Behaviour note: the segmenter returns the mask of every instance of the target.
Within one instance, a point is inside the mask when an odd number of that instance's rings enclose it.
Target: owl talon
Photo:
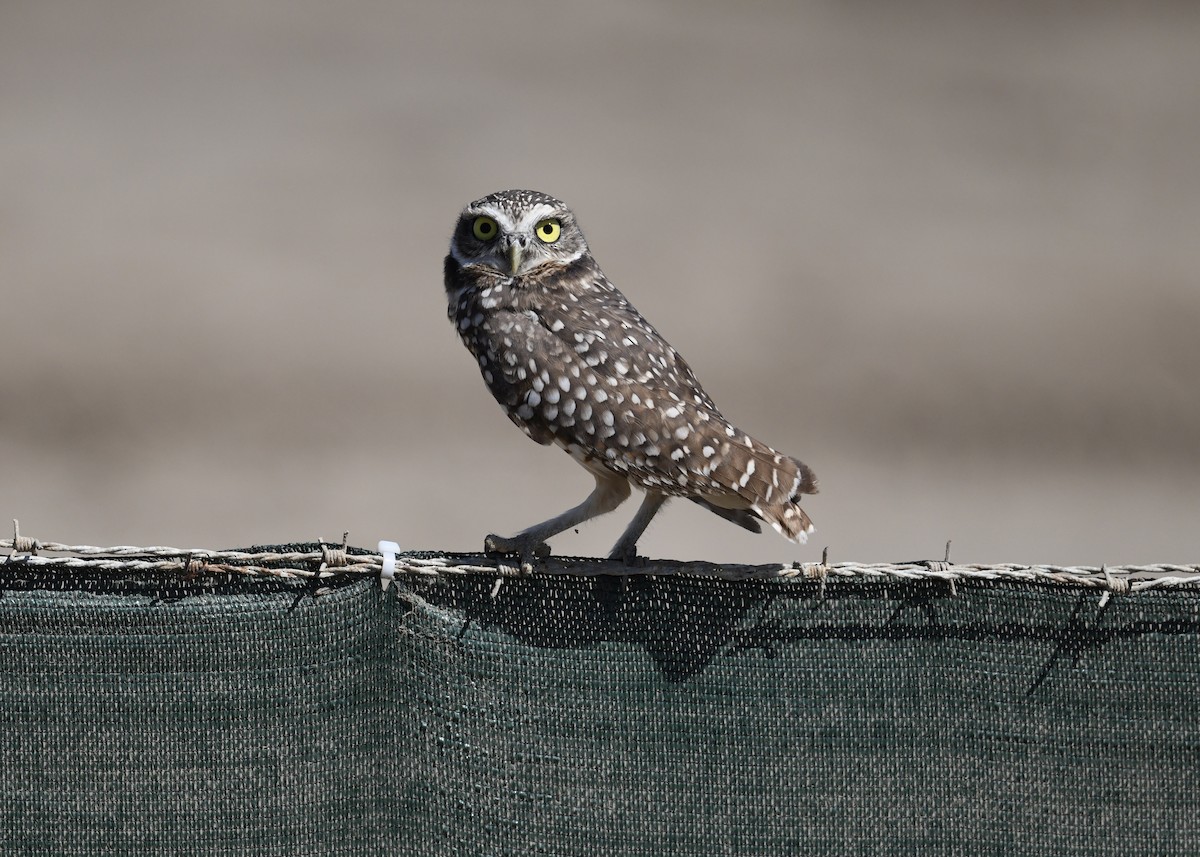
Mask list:
[[[508,538],[493,534],[489,534],[485,539],[484,552],[489,555],[500,554],[516,554],[520,557],[522,572],[531,573],[535,561],[542,561],[550,555],[550,546],[543,541],[516,536]]]
[[[637,546],[635,544],[623,547],[619,546],[613,549],[608,558],[610,560],[621,562],[628,567],[633,567],[638,568],[643,567],[647,564],[648,558],[637,554]]]

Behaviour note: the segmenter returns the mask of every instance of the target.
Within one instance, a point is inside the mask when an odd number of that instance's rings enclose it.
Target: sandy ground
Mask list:
[[[391,537],[410,547],[475,549],[487,531],[510,532],[578,502],[591,482],[563,453],[531,444],[502,417],[445,318],[440,268],[455,215],[466,201],[505,187],[535,187],[572,204],[605,271],[687,358],[716,400],[743,427],[814,466],[823,491],[807,505],[819,529],[808,547],[745,533],[685,502],[669,507],[641,543],[651,555],[755,561],[810,559],[898,560],[940,556],[948,538],[958,560],[1074,563],[1200,561],[1200,13],[1196,4],[979,4],[630,2],[493,4],[6,2],[0,12],[0,518],[20,517],[25,534],[61,541],[219,547],[350,534],[357,545]],[[562,553],[602,552],[622,529],[632,506],[556,540]]]

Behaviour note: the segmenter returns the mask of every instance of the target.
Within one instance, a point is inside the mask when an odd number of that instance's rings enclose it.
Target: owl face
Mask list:
[[[461,214],[451,242],[450,253],[462,266],[478,266],[493,269],[504,277],[517,277],[547,265],[564,265],[581,258],[589,249],[571,211],[561,201],[542,193],[524,190],[510,190],[495,193],[469,204]]]

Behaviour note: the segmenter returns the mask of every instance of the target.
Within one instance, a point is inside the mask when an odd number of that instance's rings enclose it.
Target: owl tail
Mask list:
[[[753,454],[757,464],[754,475],[762,478],[750,480],[746,486],[752,496],[751,511],[790,541],[804,543],[815,528],[810,518],[799,504],[801,495],[818,493],[817,481],[812,469],[798,460],[778,453],[764,446],[760,448],[756,443]]]
[[[760,517],[755,515],[750,509],[729,509],[718,506],[701,497],[691,497],[692,501],[721,517],[753,533],[761,533]]]
[[[816,529],[807,514],[795,501],[770,507],[764,508],[753,507],[753,511],[769,523],[778,532],[791,541],[802,544],[807,542],[808,535]]]

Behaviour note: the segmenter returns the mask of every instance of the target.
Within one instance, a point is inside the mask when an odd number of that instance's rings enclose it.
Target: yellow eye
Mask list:
[[[481,241],[489,241],[495,238],[498,232],[498,227],[496,221],[492,218],[486,215],[482,215],[475,218],[473,222],[472,231],[474,236]]]
[[[540,240],[544,243],[553,243],[559,239],[561,232],[561,227],[560,222],[556,219],[550,218],[541,221],[536,225],[535,233]]]

